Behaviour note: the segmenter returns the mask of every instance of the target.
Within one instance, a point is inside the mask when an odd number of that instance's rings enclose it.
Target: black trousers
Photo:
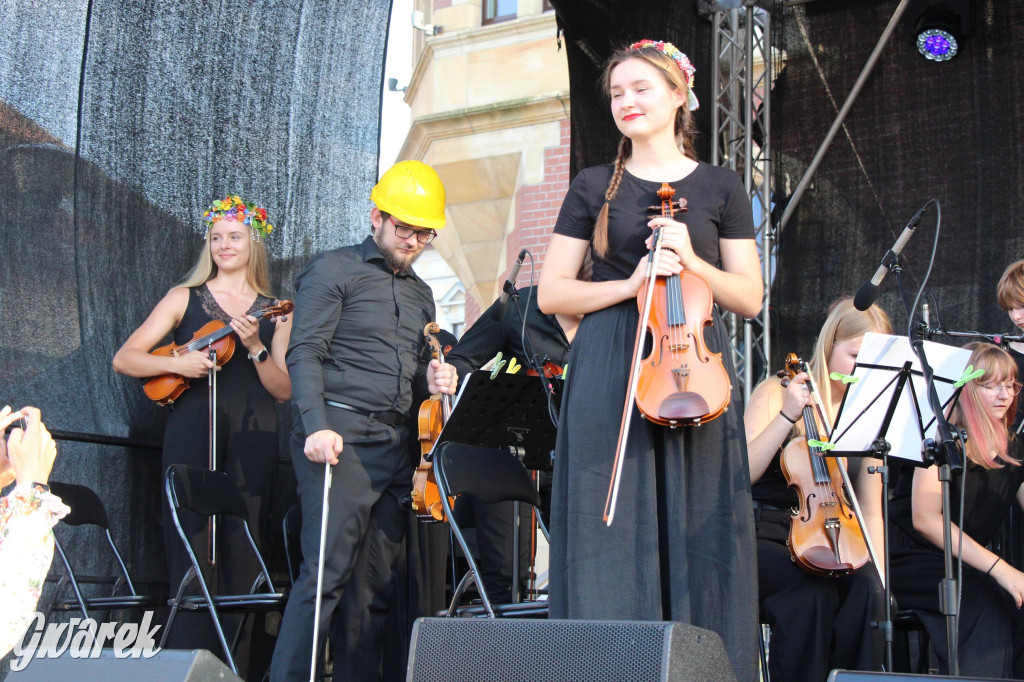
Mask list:
[[[871,627],[871,620],[879,620],[885,600],[871,566],[866,566],[851,574],[837,578],[816,576],[806,571],[793,561],[785,542],[788,535],[790,512],[764,510],[756,513],[759,596],[763,615],[771,629],[769,665],[771,679],[783,682],[822,682],[834,668],[865,671],[880,670],[884,645],[882,632]]]
[[[388,426],[354,413],[332,408],[328,413],[333,429],[344,438],[344,448],[332,473],[324,561],[324,577],[318,639],[322,647],[335,609],[339,610],[339,630],[334,652],[334,680],[375,680],[379,677],[383,628],[393,599],[395,564],[400,556],[410,513],[400,506],[399,499],[409,492],[412,472],[406,450],[407,426]],[[303,563],[284,615],[269,677],[274,681],[309,680],[320,542],[325,465],[310,462],[303,453],[305,433],[298,424],[290,442],[303,518],[301,540]]]

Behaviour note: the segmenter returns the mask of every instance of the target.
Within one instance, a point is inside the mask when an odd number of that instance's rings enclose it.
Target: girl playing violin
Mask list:
[[[264,241],[272,229],[264,210],[234,195],[213,203],[204,214],[205,243],[191,272],[158,303],[144,323],[126,341],[112,360],[115,371],[142,378],[171,373],[194,379],[204,379],[215,366],[204,351],[194,351],[177,356],[154,356],[148,352],[170,333],[177,346],[189,342],[196,331],[214,319],[230,325],[240,343],[229,361],[217,368],[217,449],[220,468],[234,479],[249,504],[250,520],[257,542],[266,531],[271,484],[279,456],[275,402],[286,402],[292,394],[285,361],[291,322],[285,318],[258,319],[253,315],[275,303],[269,291],[267,254]],[[164,431],[162,470],[175,463],[209,467],[209,405],[206,385],[195,385],[175,400]],[[256,568],[237,563],[249,559],[243,529],[231,520],[223,520],[218,529],[221,588],[240,594],[248,591]],[[165,507],[164,533],[171,590],[175,590],[190,564]],[[207,554],[207,521],[185,513],[181,519],[199,557]],[[193,645],[220,651],[215,639],[197,643],[173,642],[175,649]],[[193,622],[197,629],[209,624],[209,617],[200,614]],[[172,638],[194,629],[183,625],[172,632]]]
[[[960,584],[959,651],[960,674],[972,678],[1022,678],[1024,674],[1024,574],[986,546],[1008,517],[1014,499],[1024,507],[1024,471],[1020,441],[1010,430],[1020,388],[1014,359],[998,346],[972,342],[970,364],[986,373],[966,383],[949,417],[954,426],[967,430],[963,474],[954,474],[950,486],[952,556],[961,558],[963,571]],[[938,467],[916,468],[900,476],[890,507],[892,588],[900,607],[913,609],[927,628],[942,675],[948,672],[946,622],[938,606],[938,586],[944,575],[942,502]]]
[[[775,377],[759,384],[751,395],[744,417],[755,512],[757,540],[758,585],[761,609],[771,629],[770,677],[777,680],[822,682],[831,669],[879,670],[882,650],[871,623],[880,602],[880,587],[871,565],[850,574],[837,577],[814,575],[793,561],[787,542],[794,508],[799,507],[799,499],[781,469],[782,452],[791,439],[804,436],[801,413],[811,402],[807,373],[799,372],[785,386]],[[889,317],[876,304],[861,312],[854,307],[852,297],[835,302],[819,333],[809,367],[831,427],[845,392],[842,376],[851,374],[865,332],[892,333]],[[867,457],[852,462],[854,489],[879,558],[881,559],[884,539],[881,506],[881,476],[868,474],[865,468],[876,462]]]
[[[736,393],[732,393],[732,410],[698,427],[667,428],[635,417],[628,431],[615,521],[607,527],[602,514],[609,486],[639,320],[637,296],[647,281],[647,257],[653,227],[663,228],[663,251],[655,275],[666,276],[688,270],[705,278],[717,306],[748,317],[759,313],[763,290],[749,200],[736,173],[696,161],[692,112],[698,105],[692,90],[694,69],[687,57],[671,44],[644,40],[615,53],[605,67],[603,85],[611,100],[611,113],[622,137],[615,163],[585,169],[574,179],[561,208],[540,277],[538,301],[545,314],[585,315],[577,330],[560,413],[553,484],[550,613],[552,618],[663,620],[683,621],[721,634],[739,680],[756,680],[757,625],[753,527],[745,448]],[[689,202],[686,216],[651,218],[649,210],[663,181]],[[710,351],[722,353],[728,377],[735,376],[728,354],[728,332],[715,312],[713,325],[703,332]],[[592,281],[577,281],[577,273],[591,248],[594,256]]]

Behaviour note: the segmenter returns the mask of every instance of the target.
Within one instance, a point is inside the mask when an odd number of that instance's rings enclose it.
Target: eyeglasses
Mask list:
[[[983,389],[994,395],[999,393],[1004,390],[1010,393],[1010,395],[1016,395],[1020,393],[1022,386],[1022,384],[1018,382],[1013,382],[1011,383],[995,383],[979,384],[979,388]]]
[[[395,231],[396,236],[400,239],[408,239],[414,235],[420,244],[428,244],[436,235],[436,231],[432,229],[415,230],[408,226],[398,224],[392,216],[391,221]]]

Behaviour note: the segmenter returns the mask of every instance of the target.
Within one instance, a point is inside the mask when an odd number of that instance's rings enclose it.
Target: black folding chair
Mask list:
[[[207,611],[210,615],[226,659],[233,672],[238,672],[232,653],[237,647],[248,615],[255,612],[284,609],[287,594],[275,591],[269,572],[252,536],[245,502],[235,483],[223,472],[177,464],[169,466],[164,478],[168,503],[174,524],[192,564],[179,586],[176,594],[168,603],[172,608],[159,646],[164,646],[179,610],[196,611]],[[235,516],[241,521],[251,550],[259,564],[260,570],[248,594],[213,595],[203,574],[200,564],[182,527],[179,515],[180,509],[187,509],[206,517],[226,514]],[[243,616],[229,648],[219,617],[220,613],[241,613]],[[197,581],[202,592],[198,595],[185,595],[186,590],[193,581]]]
[[[301,542],[302,516],[300,504],[294,504],[288,509],[283,518],[282,525],[284,549],[286,558],[290,585],[294,587],[302,563]]]
[[[143,609],[158,604],[156,597],[139,594],[136,590],[124,560],[113,540],[105,507],[96,493],[86,486],[51,481],[50,490],[71,508],[69,514],[63,518],[63,523],[70,526],[92,525],[102,529],[106,539],[106,543],[117,565],[116,576],[80,576],[76,574],[62,544],[55,534],[55,548],[64,570],[58,581],[49,605],[49,611],[80,611],[84,618],[90,618],[89,610],[104,611],[104,621],[111,610]],[[83,594],[82,585],[91,583],[113,585],[107,596],[88,597]],[[60,598],[64,589],[69,583],[74,594],[74,598]]]
[[[548,601],[532,601],[494,605],[487,594],[470,547],[449,502],[449,496],[467,495],[485,503],[512,501],[529,504],[536,508],[540,506],[540,498],[533,481],[528,472],[517,457],[501,450],[445,442],[434,455],[433,463],[441,500],[453,535],[464,553],[469,569],[460,581],[453,594],[446,616],[519,617],[547,615]],[[471,583],[475,584],[481,605],[460,605],[460,601]],[[548,539],[548,532],[538,512],[537,517],[543,536]]]

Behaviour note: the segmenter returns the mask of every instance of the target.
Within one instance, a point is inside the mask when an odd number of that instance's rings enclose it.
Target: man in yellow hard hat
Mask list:
[[[445,223],[445,190],[435,170],[420,161],[402,161],[388,170],[372,190],[371,235],[360,244],[317,255],[297,278],[293,329],[287,359],[297,416],[290,442],[302,511],[301,541],[303,562],[285,612],[271,668],[271,680],[309,680],[314,639],[322,649],[335,608],[344,600],[345,612],[334,653],[334,680],[378,680],[382,632],[395,583],[393,572],[402,547],[409,513],[399,502],[410,492],[412,469],[408,454],[409,439],[417,437],[410,420],[413,386],[425,377],[428,392],[454,394],[458,376],[451,365],[422,361],[423,327],[434,319],[435,308],[430,287],[412,271],[410,266]]]

